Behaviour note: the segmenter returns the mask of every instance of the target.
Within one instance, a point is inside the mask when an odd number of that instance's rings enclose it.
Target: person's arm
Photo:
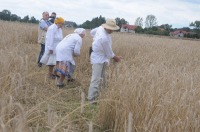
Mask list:
[[[44,20],[43,19],[40,23],[40,28],[43,30],[47,31],[48,30],[48,26]]]
[[[80,41],[79,39],[75,45],[74,52],[74,56],[79,56],[80,55],[80,51],[82,44],[82,39],[80,39]]]
[[[108,58],[110,58],[114,59],[115,62],[119,62],[122,58],[121,56],[117,56],[113,53],[111,45],[109,42],[110,41],[104,41],[102,44],[102,45],[104,52]]]
[[[102,41],[104,40],[100,41],[102,45],[105,55],[109,58],[113,58],[115,55],[113,51],[112,50],[112,49],[111,45],[109,41]]]
[[[43,30],[47,31],[48,29],[48,25],[46,28],[45,26]]]
[[[96,33],[97,29],[98,28],[93,28],[95,29],[92,29],[90,33],[92,37],[93,39]]]

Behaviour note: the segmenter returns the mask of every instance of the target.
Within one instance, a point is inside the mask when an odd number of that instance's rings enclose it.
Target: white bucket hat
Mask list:
[[[106,23],[102,24],[102,28],[103,27],[106,29],[114,30],[118,30],[119,28],[120,27],[116,25],[116,21],[113,19],[108,19],[107,18]]]

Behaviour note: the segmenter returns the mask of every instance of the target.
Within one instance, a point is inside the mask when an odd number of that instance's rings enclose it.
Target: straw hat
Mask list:
[[[57,17],[54,22],[56,23],[54,24],[60,23],[64,24],[64,19],[61,17]]]
[[[107,18],[106,23],[102,24],[102,28],[103,27],[106,29],[114,30],[118,30],[119,28],[120,27],[116,25],[116,21],[113,19],[108,19]]]

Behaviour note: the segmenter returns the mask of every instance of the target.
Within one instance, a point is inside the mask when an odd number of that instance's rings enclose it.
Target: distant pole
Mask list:
[[[93,124],[91,120],[89,123],[89,132],[93,132]]]
[[[133,117],[132,119],[133,115],[130,111],[129,113],[128,118],[128,132],[133,132],[132,127],[133,121]]]
[[[81,95],[81,113],[85,112],[84,111],[85,98],[85,94],[82,90]]]

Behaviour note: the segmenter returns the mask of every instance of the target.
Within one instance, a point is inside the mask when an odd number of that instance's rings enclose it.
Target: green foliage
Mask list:
[[[191,34],[187,34],[183,37],[190,38],[194,38],[199,39],[200,37],[197,33],[189,33]]]
[[[200,29],[200,21],[196,20],[196,21],[191,23],[190,26],[195,28],[196,29]]]
[[[142,27],[141,26],[137,26],[137,28],[135,30],[136,33],[143,33],[144,31]]]
[[[29,22],[29,16],[28,15],[26,16],[22,19],[21,18],[21,22]]]
[[[4,9],[1,13],[0,11],[0,18],[1,20],[12,21],[28,22],[32,23],[36,23],[40,22],[34,18],[34,17],[33,15],[30,19],[28,15],[23,18],[22,20],[20,16],[19,18],[19,16],[15,14],[10,14],[12,13],[8,10]]]
[[[73,27],[77,27],[77,25],[74,21],[73,26]]]
[[[162,28],[166,30],[167,31],[171,31],[172,27],[172,25],[166,24],[162,24],[162,25],[158,27],[161,28]]]
[[[143,25],[143,18],[139,17],[138,17],[135,22],[135,25],[138,26],[142,27]]]
[[[90,21],[88,20],[81,25],[79,26],[86,29],[92,29],[97,27],[101,25],[106,22],[105,17],[102,17],[101,15],[98,17],[94,18]],[[116,20],[116,24],[121,28],[122,24],[128,24],[128,22],[123,18],[118,18],[118,17],[114,20]]]
[[[37,21],[34,16],[32,16],[29,21],[29,22],[33,23],[37,23]]]
[[[13,21],[20,21],[21,18],[15,14],[11,14],[10,20]]]
[[[124,24],[128,24],[128,22],[123,18],[121,18],[121,19],[117,17],[116,20],[115,18],[116,23],[120,28],[121,30],[121,26]]]
[[[189,32],[192,30],[188,27],[184,27],[180,29],[188,32]]]
[[[165,30],[161,30],[157,27],[154,27],[150,28],[145,28],[143,33],[146,34],[158,35],[169,36],[169,31]]]
[[[148,15],[146,18],[145,23],[145,27],[148,28],[152,28],[152,27],[157,25],[157,20],[155,16],[153,15]]]
[[[199,38],[200,38],[200,21],[196,20],[196,21],[191,23],[189,26],[193,27],[193,31],[194,33],[192,37]],[[194,35],[195,34],[197,35]]]
[[[100,15],[101,16],[92,19],[92,21],[90,21],[88,20],[81,25],[79,26],[86,29],[92,29],[97,27],[104,23],[105,23],[105,18]]]

